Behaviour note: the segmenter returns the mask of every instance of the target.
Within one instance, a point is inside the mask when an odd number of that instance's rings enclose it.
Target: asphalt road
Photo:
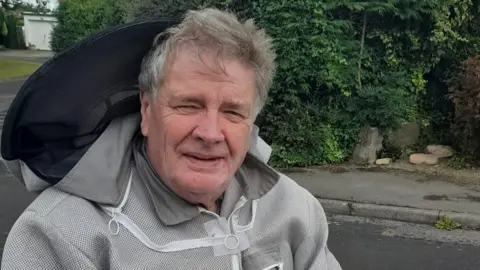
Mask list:
[[[3,124],[3,120],[10,104],[18,90],[19,90],[23,83],[23,81],[13,81],[9,82],[0,82],[0,129]]]
[[[18,91],[24,82],[25,81],[10,81],[8,82],[0,82],[0,110],[2,110],[7,109],[10,103],[10,102],[15,96]]]
[[[459,270],[480,270],[480,232],[470,231],[456,231],[452,232],[437,230],[430,226],[363,218],[342,216],[329,216],[330,227],[329,247],[345,270],[448,270],[452,269]]]
[[[24,186],[23,186],[7,172],[3,162],[0,165],[0,254],[2,254],[6,238],[10,229],[13,225],[15,221],[23,211],[33,200],[35,196],[32,194],[27,192]]]
[[[0,258],[3,251],[3,247],[10,228],[18,217],[34,198],[33,194],[28,193],[24,187],[8,173],[2,161],[0,164]],[[11,102],[22,85],[24,81],[12,81],[8,82],[0,82],[0,133],[3,123],[3,119]]]

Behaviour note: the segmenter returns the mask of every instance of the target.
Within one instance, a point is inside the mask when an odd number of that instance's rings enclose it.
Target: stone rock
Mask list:
[[[451,157],[453,156],[455,151],[454,151],[452,147],[448,146],[440,145],[430,145],[428,146],[427,147],[427,153],[437,156],[441,158],[446,158]]]
[[[402,148],[406,148],[414,145],[418,142],[420,135],[420,125],[416,123],[405,123],[398,129],[394,132],[393,137],[390,138],[395,147]]]
[[[374,164],[377,159],[377,152],[382,149],[383,136],[382,136],[377,128],[371,127],[366,127],[361,130],[359,137],[359,142],[356,146],[353,153],[352,159],[351,159],[353,163],[362,165],[369,164]]]
[[[423,164],[430,165],[437,165],[439,162],[439,157],[435,155],[430,154],[426,154],[416,153],[418,154],[414,154],[410,155],[409,162],[413,164],[419,165]]]
[[[377,159],[375,163],[377,165],[388,165],[392,163],[392,159],[388,158],[385,158],[381,159]]]

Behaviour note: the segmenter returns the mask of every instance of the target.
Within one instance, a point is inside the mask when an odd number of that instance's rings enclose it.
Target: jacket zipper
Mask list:
[[[232,221],[232,217],[234,217],[237,211],[238,211],[246,204],[247,200],[243,197],[241,197],[242,202],[240,204],[235,207],[228,219],[228,223],[230,227],[231,233],[234,235],[236,235],[235,226]],[[242,266],[240,262],[239,254],[237,253],[238,254],[234,254],[231,256],[232,266],[232,270],[241,270]],[[253,214],[252,212],[252,216],[254,216]]]
[[[227,220],[227,224],[229,225],[231,232],[231,234],[235,235],[235,230],[234,225],[232,221],[232,216],[233,218],[238,210],[239,210],[246,204],[247,200],[243,197],[242,196],[238,204],[237,204],[232,212],[229,216]],[[232,270],[240,270],[242,269],[240,261],[239,256],[238,254],[232,254],[231,257]],[[217,214],[213,212],[207,210],[203,208],[199,209],[205,213],[217,217],[215,218],[219,218],[221,217]]]

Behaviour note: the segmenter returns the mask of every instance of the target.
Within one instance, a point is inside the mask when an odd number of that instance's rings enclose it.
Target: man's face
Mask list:
[[[181,197],[193,203],[207,204],[215,201],[225,189],[232,177],[243,161],[248,149],[248,142],[253,122],[254,101],[256,96],[254,71],[235,60],[222,60],[223,72],[215,65],[213,56],[209,54],[202,54],[202,60],[189,50],[184,49],[179,52],[173,61],[165,77],[165,81],[154,100],[150,101],[146,94],[141,96],[142,110],[142,134],[147,137],[147,148],[149,157],[155,169],[165,183]]]

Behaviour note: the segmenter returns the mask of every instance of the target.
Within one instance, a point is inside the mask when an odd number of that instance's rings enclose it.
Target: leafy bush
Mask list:
[[[298,139],[310,142],[318,142],[313,144],[307,149],[301,149],[301,151],[296,152],[291,150],[299,145],[298,141],[292,144],[278,144],[274,143],[272,146],[272,152],[273,154],[270,163],[271,163],[278,167],[286,168],[300,166],[305,166],[338,163],[343,161],[347,154],[341,146],[339,142],[339,130],[335,130],[329,125],[316,125],[314,130],[304,131],[303,137]]]
[[[236,0],[117,0],[124,11],[122,15],[125,21],[130,21],[147,18],[170,17],[181,17],[187,10],[196,9],[200,9],[208,7],[215,7],[221,9],[227,9],[233,11],[241,17],[250,12],[250,4],[254,1]]]
[[[465,153],[472,156],[478,160],[480,160],[480,56],[474,56],[465,61],[459,70],[457,75],[451,80],[450,93],[450,97],[454,105],[454,119],[451,127],[453,133],[456,137],[456,142],[459,148]]]
[[[72,0],[61,2],[58,12],[59,24],[55,29],[51,44],[55,52],[59,52],[79,40],[99,30],[114,24],[135,20],[163,16],[179,16],[189,9],[216,7],[233,11],[243,17],[251,17],[273,37],[277,56],[278,71],[265,109],[257,120],[262,136],[273,146],[272,165],[286,167],[340,162],[346,159],[354,149],[360,128],[364,126],[374,126],[386,131],[392,131],[403,122],[414,121],[422,125],[422,143],[444,143],[451,134],[447,128],[450,124],[453,109],[452,102],[446,98],[447,88],[446,83],[454,67],[469,56],[480,54],[480,16],[477,11],[478,7],[473,0],[407,0],[403,1],[311,0],[302,1],[216,0]],[[387,143],[383,154],[402,157],[404,149],[395,149]],[[462,127],[455,130],[466,130]]]
[[[273,152],[272,165],[308,165],[322,163],[340,162],[348,158],[354,148],[361,126],[374,126],[386,130],[395,128],[405,121],[419,120],[418,100],[425,88],[424,71],[421,71],[417,60],[396,59],[414,51],[412,44],[400,40],[399,32],[406,30],[408,24],[403,24],[404,28],[398,29],[400,15],[395,13],[397,9],[393,6],[382,2],[328,1],[315,1],[269,1],[257,2],[253,9],[255,18],[274,39],[278,57],[278,73],[272,89],[270,100],[259,122],[263,129],[262,134],[266,140],[277,146],[278,152]],[[328,137],[324,131],[326,126],[330,128]],[[402,48],[397,48],[396,44],[402,44]],[[411,18],[405,14],[406,20]]]
[[[122,22],[122,11],[116,0],[69,0],[60,2],[56,14],[58,20],[58,24],[53,30],[51,42],[51,48],[55,53],[59,53],[68,48],[77,42],[99,31]]]

